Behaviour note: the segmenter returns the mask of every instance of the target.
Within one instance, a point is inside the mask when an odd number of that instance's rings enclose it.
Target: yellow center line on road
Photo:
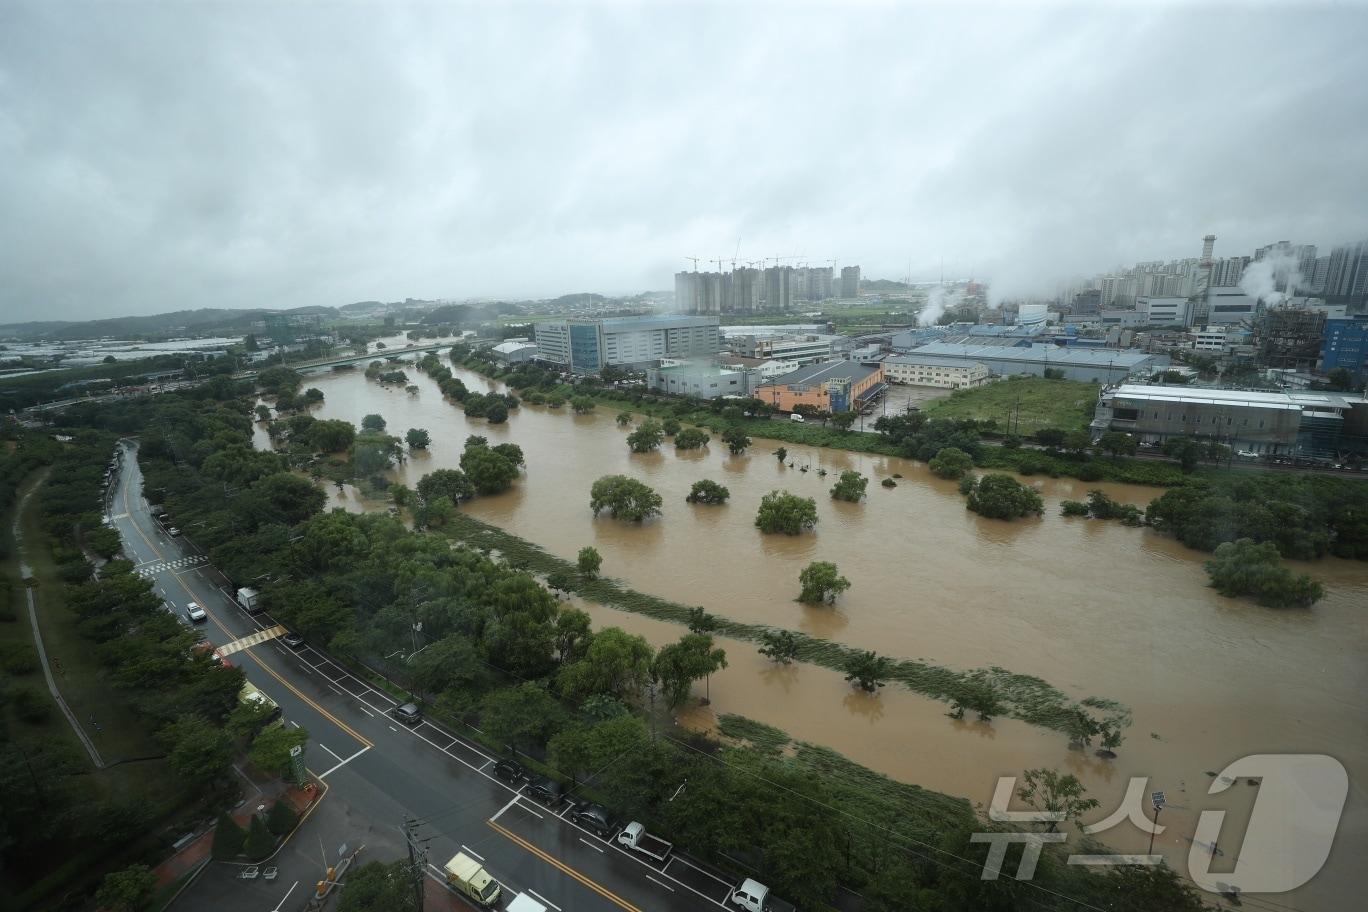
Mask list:
[[[513,833],[494,820],[488,820],[488,825],[513,842],[600,895],[628,912],[643,912],[640,908],[628,902],[529,842]]]
[[[130,524],[153,552],[160,561],[166,559],[160,550],[142,530],[132,513],[129,502],[129,492],[132,486],[129,478],[125,478],[122,498],[124,507],[124,512],[128,514]]]
[[[257,667],[269,674],[296,696],[355,740],[366,747],[374,747],[374,743],[357,732],[309,697],[300,691],[255,655],[251,646],[241,651],[256,660]],[[231,640],[236,639],[236,635],[209,609],[201,605],[209,619]],[[196,597],[179,573],[174,571],[171,575],[191,601],[195,601]]]

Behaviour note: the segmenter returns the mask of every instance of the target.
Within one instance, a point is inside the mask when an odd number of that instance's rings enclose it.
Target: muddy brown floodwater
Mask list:
[[[1199,810],[1228,806],[1228,820],[1247,819],[1256,788],[1208,798],[1209,772],[1247,754],[1291,752],[1331,754],[1349,769],[1351,796],[1326,870],[1299,891],[1266,897],[1298,909],[1348,908],[1368,882],[1359,860],[1368,853],[1368,699],[1368,564],[1328,559],[1300,566],[1325,584],[1327,596],[1310,611],[1276,611],[1221,597],[1207,587],[1202,554],[1147,530],[1058,516],[1058,503],[1099,487],[1118,500],[1143,506],[1162,491],[1149,487],[1029,478],[1047,502],[1043,519],[1008,523],[986,520],[966,511],[956,486],[908,460],[788,445],[790,467],[769,454],[779,443],[758,439],[748,455],[733,457],[716,441],[704,451],[630,455],[612,409],[586,415],[524,404],[503,426],[468,418],[410,365],[416,395],[367,381],[359,371],[309,376],[327,397],[314,415],[359,422],[366,413],[380,413],[398,437],[413,426],[429,429],[434,443],[392,474],[410,487],[433,469],[455,467],[469,433],[522,446],[528,470],[512,492],[463,504],[461,509],[568,558],[590,543],[604,556],[604,572],[637,589],[742,621],[784,626],[884,654],[962,668],[992,665],[1040,676],[1076,699],[1091,695],[1120,700],[1135,713],[1118,758],[1110,762],[1069,750],[1063,735],[1006,718],[987,725],[948,719],[945,705],[892,685],[875,698],[854,694],[839,673],[813,666],[772,667],[746,642],[724,641],[730,665],[711,680],[712,707],[686,711],[680,724],[707,726],[714,711],[739,713],[840,752],[878,771],[987,805],[997,777],[1044,765],[1075,772],[1102,803],[1098,818],[1117,807],[1131,776],[1145,776],[1170,799],[1154,849],[1183,871]],[[664,497],[663,516],[640,526],[593,517],[588,506],[591,482],[613,472],[639,478]],[[820,519],[815,533],[794,537],[762,535],[752,524],[760,497],[775,488],[815,497]],[[813,559],[834,561],[854,585],[833,609],[797,605],[798,572]],[[587,605],[598,626],[620,625],[659,644],[679,636],[679,627],[603,606]],[[842,469],[856,469],[871,479],[862,504],[836,503],[826,493]],[[732,500],[720,508],[685,503],[691,483],[706,477],[728,486]],[[1125,823],[1100,837],[1120,851],[1143,852],[1147,835]],[[350,510],[383,509],[383,504],[329,488],[331,503]],[[468,371],[454,372],[473,390],[502,388]],[[1240,834],[1233,822],[1220,843],[1237,847]],[[895,472],[903,476],[893,489],[878,484]]]

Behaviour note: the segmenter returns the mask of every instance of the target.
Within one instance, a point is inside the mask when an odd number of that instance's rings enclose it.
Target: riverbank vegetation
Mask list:
[[[1272,542],[1256,543],[1249,539],[1240,539],[1233,542],[1224,542],[1215,549],[1214,559],[1205,563],[1213,588],[1227,597],[1252,596],[1260,605],[1277,608],[1308,608],[1323,596],[1323,587],[1305,574],[1294,574],[1279,563],[1279,552]]]
[[[1098,385],[1089,382],[1021,376],[1008,378],[971,389],[954,390],[949,397],[930,400],[921,405],[921,410],[930,418],[955,420],[996,421],[999,426],[1019,436],[1028,436],[1044,428],[1058,428],[1066,431],[1086,428],[1093,415],[1098,396]]]

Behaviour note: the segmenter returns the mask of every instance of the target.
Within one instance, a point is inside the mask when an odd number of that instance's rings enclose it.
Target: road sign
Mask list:
[[[1165,806],[1165,793],[1162,791],[1156,791],[1152,793],[1152,799],[1155,810],[1157,811],[1161,809]]]

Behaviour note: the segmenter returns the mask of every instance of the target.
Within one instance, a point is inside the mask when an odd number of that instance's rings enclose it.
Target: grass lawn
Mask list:
[[[956,390],[950,397],[929,402],[922,406],[922,411],[932,418],[951,418],[996,419],[1000,428],[1006,430],[1009,420],[1015,425],[1019,414],[1019,432],[1023,437],[1048,426],[1068,430],[1085,428],[1091,420],[1099,389],[1094,383],[1065,380],[1047,380],[1036,376],[1007,379],[970,390]]]

